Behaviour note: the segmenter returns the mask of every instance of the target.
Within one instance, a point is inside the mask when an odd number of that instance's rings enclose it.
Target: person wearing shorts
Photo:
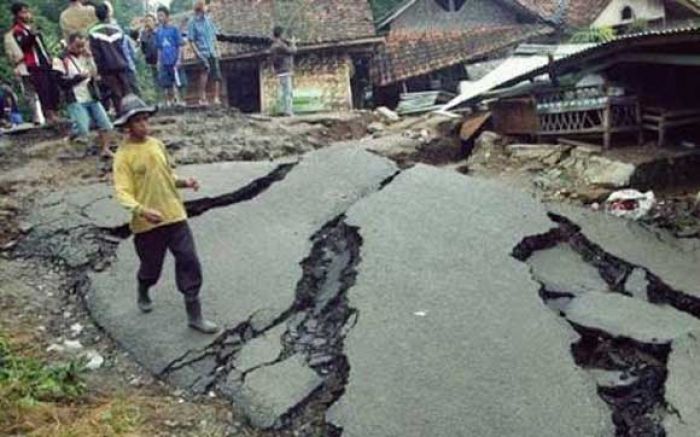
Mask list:
[[[99,93],[94,78],[98,72],[88,49],[85,35],[78,33],[69,35],[66,54],[62,59],[63,74],[62,81],[66,102],[68,103],[67,110],[74,124],[74,137],[81,138],[87,138],[92,123],[98,129],[98,142],[101,149],[102,158],[108,158],[112,155],[109,149],[109,134],[113,129],[112,124],[104,108],[99,99]]]
[[[183,41],[179,28],[170,23],[170,13],[167,7],[161,5],[157,12],[160,25],[156,31],[156,45],[158,52],[158,63],[159,85],[164,90],[165,98],[165,106],[172,106],[181,102],[178,90],[180,82],[179,71]]]
[[[196,0],[194,3],[194,15],[190,20],[188,26],[188,39],[193,50],[199,62],[198,77],[197,81],[199,98],[199,102],[202,106],[208,104],[207,93],[207,87],[210,81],[213,85],[213,96],[212,103],[219,106],[221,103],[220,97],[222,76],[219,60],[219,56],[216,44],[218,30],[211,18],[206,12],[205,0]]]

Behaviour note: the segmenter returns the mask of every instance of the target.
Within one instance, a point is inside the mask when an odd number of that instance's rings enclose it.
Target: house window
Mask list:
[[[624,21],[629,21],[634,19],[634,15],[635,15],[633,10],[630,6],[626,6],[622,9],[621,14],[621,19]]]
[[[435,0],[436,3],[444,10],[448,12],[454,12],[458,11],[463,7],[467,0]]]

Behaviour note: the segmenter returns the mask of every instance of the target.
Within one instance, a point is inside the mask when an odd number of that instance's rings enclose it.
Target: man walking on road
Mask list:
[[[109,91],[112,102],[117,113],[121,112],[121,99],[132,91],[129,82],[129,64],[124,51],[124,41],[125,35],[119,26],[109,23],[109,8],[103,4],[96,7],[96,14],[100,23],[92,28],[89,33],[90,47],[101,79]]]
[[[297,52],[296,41],[293,37],[291,41],[286,41],[283,37],[284,29],[277,25],[273,30],[273,42],[270,49],[273,67],[275,73],[279,79],[279,96],[278,100],[282,114],[286,116],[293,116],[293,80],[294,56]]]
[[[207,88],[209,81],[213,82],[213,98],[212,103],[215,105],[221,105],[220,97],[222,76],[221,73],[218,51],[216,45],[216,36],[218,31],[210,16],[206,12],[205,0],[196,0],[194,3],[194,16],[190,20],[187,33],[190,44],[199,62],[198,82],[199,104],[203,105],[207,105]]]
[[[170,159],[162,142],[149,136],[149,117],[157,111],[156,107],[148,106],[137,96],[129,95],[124,98],[121,115],[114,124],[125,129],[127,138],[116,153],[113,168],[116,196],[120,203],[132,213],[131,229],[134,234],[134,241],[140,264],[137,276],[138,282],[137,305],[145,314],[154,310],[149,290],[159,281],[167,249],[174,255],[177,287],[184,297],[189,327],[207,334],[218,332],[218,327],[203,318],[199,295],[202,283],[202,271],[196,250],[193,236],[187,221],[187,214],[178,188],[200,189],[196,179],[178,179],[173,172]]]

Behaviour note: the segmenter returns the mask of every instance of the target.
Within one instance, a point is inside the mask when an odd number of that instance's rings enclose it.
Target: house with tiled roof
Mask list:
[[[386,38],[385,44],[379,48],[372,70],[374,82],[379,89],[378,100],[388,104],[398,99],[399,93],[439,88],[456,91],[459,81],[467,79],[465,64],[502,56],[520,43],[541,37],[554,31],[553,26],[547,24],[540,14],[512,0],[408,0],[399,5],[394,11],[379,20],[378,29]]]
[[[477,62],[508,56],[514,47],[524,42],[545,42],[556,43],[568,40],[574,31],[595,27],[618,27],[647,23],[655,25],[697,17],[700,10],[700,0],[406,0],[378,21],[378,31],[386,37],[386,43],[379,48],[372,70],[380,101],[388,104],[395,103],[401,93],[434,89],[455,90],[460,81],[473,79],[467,73],[466,66]]]
[[[367,0],[211,0],[208,10],[222,35],[243,35],[249,37],[270,37],[274,26],[280,25],[286,29],[286,36],[297,38],[299,51],[295,59],[295,103],[302,110],[347,110],[359,105],[362,95],[370,84],[369,67],[376,46],[384,40],[376,34],[373,15]],[[266,46],[247,45],[219,42],[225,97],[228,104],[247,112],[274,113],[277,107],[277,93],[278,81],[272,71]]]
[[[700,11],[700,0],[513,0],[523,7],[536,14],[544,20],[562,29],[579,29],[593,27],[614,27],[626,25],[636,22],[658,23],[696,17]]]

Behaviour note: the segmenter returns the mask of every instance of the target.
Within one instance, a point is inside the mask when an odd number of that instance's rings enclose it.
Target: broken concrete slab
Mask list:
[[[577,296],[589,292],[608,290],[607,284],[601,277],[595,267],[585,263],[580,255],[567,245],[560,244],[550,249],[535,252],[527,261],[532,270],[534,279],[543,285],[548,292]]]
[[[664,419],[664,427],[669,437],[696,437],[700,428],[700,398],[697,394],[700,390],[700,366],[698,366],[698,360],[700,356],[700,333],[694,332],[677,339],[673,343],[667,366],[668,374],[665,386],[665,397],[670,406],[676,411],[678,415],[670,414]]]
[[[329,421],[343,428],[343,436],[452,436],[464,434],[479,436],[595,436],[612,434],[609,413],[588,376],[575,366],[569,350],[575,336],[570,327],[548,309],[538,297],[539,284],[532,280],[528,267],[510,256],[514,247],[527,235],[540,234],[553,227],[541,206],[526,194],[492,182],[465,177],[455,173],[420,165],[399,175],[390,186],[353,206],[347,213],[347,224],[358,227],[363,240],[357,283],[348,293],[350,306],[359,312],[357,323],[345,340],[345,351],[351,369],[344,397],[328,412]]]
[[[397,171],[394,163],[357,148],[333,147],[308,154],[285,178],[248,202],[212,210],[190,221],[204,270],[203,306],[206,314],[222,326],[233,327],[247,320],[264,308],[280,315],[294,302],[297,281],[303,276],[299,263],[308,255],[311,246],[310,237],[327,222],[339,215],[359,199],[378,189],[382,181]],[[127,240],[117,250],[117,260],[109,271],[92,276],[93,287],[87,298],[93,318],[152,372],[159,373],[188,351],[205,348],[214,338],[198,334],[187,328],[181,296],[176,291],[172,261],[167,259],[161,282],[154,290],[155,310],[146,316],[138,313],[134,301],[135,274],[138,264],[131,242]]]
[[[191,190],[183,190],[183,196],[185,200],[193,200],[203,198],[212,198],[227,194],[247,184],[268,174],[283,163],[294,162],[287,160],[278,161],[259,161],[245,162],[235,161],[206,164],[199,164],[180,166],[175,169],[176,174],[181,178],[195,177],[200,183],[200,190],[196,192]]]
[[[700,250],[690,242],[678,240],[665,231],[648,229],[635,222],[614,217],[597,212],[563,205],[550,205],[550,211],[568,218],[572,222],[581,227],[581,232],[592,242],[602,247],[606,252],[631,264],[645,268],[658,277],[674,290],[700,298]]]
[[[256,427],[264,429],[271,428],[279,424],[282,417],[288,412],[302,402],[321,386],[324,381],[311,368],[307,366],[302,357],[295,355],[279,363],[262,367],[250,373],[245,380],[245,385],[233,395],[236,405],[243,409],[247,416]]]
[[[648,300],[648,291],[649,283],[646,271],[640,268],[635,268],[630,274],[627,279],[624,286],[625,291],[634,297],[643,300]]]
[[[281,338],[287,329],[285,324],[281,324],[276,327],[268,331],[263,335],[256,338],[245,344],[235,357],[234,366],[238,372],[244,373],[262,365],[271,363],[279,357],[282,350],[282,345]]]
[[[663,344],[668,343],[690,332],[700,329],[700,320],[667,306],[655,305],[617,293],[599,293],[593,292],[575,298],[564,310],[567,319],[577,325],[602,331],[614,337],[622,337],[649,344]]]

